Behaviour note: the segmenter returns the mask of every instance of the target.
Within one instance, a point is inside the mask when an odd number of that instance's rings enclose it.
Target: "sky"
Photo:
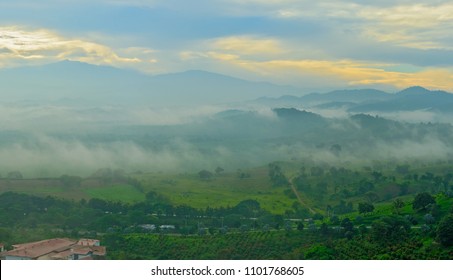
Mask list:
[[[397,90],[416,85],[453,92],[453,3],[447,0],[417,1],[402,0],[360,1],[329,0],[325,1],[283,0],[195,0],[188,1],[162,0],[24,0],[6,1],[0,0],[0,68],[6,68],[45,64],[66,60],[71,60],[135,70],[153,75],[185,71],[193,69],[210,71],[250,80],[262,81],[295,86],[303,89],[320,91],[344,88],[373,88]]]

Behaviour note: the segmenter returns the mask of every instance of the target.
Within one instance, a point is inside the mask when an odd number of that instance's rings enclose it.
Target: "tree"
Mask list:
[[[380,172],[374,171],[372,173],[373,178],[375,182],[379,182],[383,176],[384,175]]]
[[[292,225],[290,221],[286,221],[285,224],[285,230],[288,232],[292,231]]]
[[[298,190],[305,192],[311,192],[311,187],[305,175],[301,174],[293,178],[292,182]]]
[[[273,186],[277,187],[282,186],[287,186],[289,185],[289,181],[288,180],[283,173],[283,172],[280,166],[276,164],[269,164],[269,171],[268,173]]]
[[[12,236],[11,230],[6,228],[0,228],[0,240],[5,241],[9,240]]]
[[[372,191],[370,191],[366,193],[365,192],[364,196],[367,200],[370,203],[374,203],[378,201],[379,199],[379,198],[378,194]]]
[[[397,199],[393,201],[393,207],[396,214],[400,214],[401,208],[404,207],[405,203],[399,198],[397,198]]]
[[[368,202],[358,203],[358,209],[360,214],[365,214],[370,213],[374,211],[374,205]]]
[[[430,224],[434,224],[435,222],[435,218],[432,216],[434,215],[432,215],[428,213],[428,214],[425,215],[424,218],[425,223],[429,225]]]
[[[317,244],[308,249],[308,250],[305,256],[307,258],[305,259],[320,260],[333,260],[336,258],[335,255],[335,251],[331,248],[321,244]]]
[[[363,181],[359,183],[361,184],[360,185],[357,191],[357,194],[364,194],[368,192],[373,190],[375,187],[373,183],[368,181]]]
[[[345,237],[349,240],[351,240],[353,238],[354,234],[354,232],[352,231],[348,231],[346,232],[345,233]]]
[[[213,175],[210,171],[206,170],[202,170],[198,172],[199,177],[204,180],[207,180],[213,177]]]
[[[437,237],[440,243],[444,246],[452,246],[453,244],[453,214],[444,217],[439,223],[437,230]]]
[[[404,195],[408,194],[409,190],[409,184],[408,182],[404,182],[404,183],[398,185],[400,189],[399,195]]]
[[[345,232],[349,232],[348,231],[352,232],[354,228],[354,226],[350,219],[348,218],[344,218],[341,222],[340,226],[344,229]]]
[[[248,217],[254,216],[261,210],[259,202],[253,199],[248,199],[238,203],[233,209],[236,214],[239,214]]]
[[[378,220],[374,221],[371,226],[372,232],[372,236],[377,242],[384,243],[396,243],[401,240],[407,237],[407,234],[410,230],[410,225],[408,221],[403,218],[399,216],[384,216]]]
[[[333,207],[334,213],[338,214],[342,214],[349,213],[353,211],[353,206],[351,202],[346,203],[344,200],[340,200],[339,204]]]
[[[224,171],[224,169],[218,166],[215,170],[216,174],[218,175]]]
[[[362,216],[356,216],[355,221],[356,224],[362,224],[364,219],[363,218]]]
[[[408,174],[409,172],[409,165],[405,164],[406,165],[398,165],[395,169],[396,172],[402,175]]]
[[[339,223],[340,221],[338,217],[338,216],[335,215],[330,218],[330,223],[334,224],[334,225]]]
[[[311,176],[318,177],[322,177],[324,174],[324,169],[322,167],[318,166],[313,166],[315,167],[311,167],[310,170]]]
[[[304,223],[301,221],[297,223],[297,230],[302,231],[304,230]]]
[[[435,199],[429,193],[425,192],[424,192],[416,195],[413,202],[413,209],[419,211],[426,210],[429,204],[435,204]]]
[[[320,227],[320,233],[323,235],[328,235],[330,230],[327,224],[326,223],[322,223]]]

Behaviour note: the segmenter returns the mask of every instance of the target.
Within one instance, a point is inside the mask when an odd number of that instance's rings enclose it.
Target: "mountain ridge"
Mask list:
[[[282,94],[298,94],[299,90],[293,87],[276,85],[265,82],[254,82],[225,75],[201,70],[191,70],[182,72],[156,75],[152,76],[131,70],[126,70],[109,66],[99,66],[86,63],[70,61],[63,61],[40,66],[13,68],[0,70],[0,91],[4,92],[6,97],[11,100],[27,99],[31,100],[40,99],[44,101],[63,99],[83,99],[94,104],[135,105],[142,105],[147,103],[151,106],[165,106],[178,104],[189,105],[202,105],[243,101],[264,96],[278,96]]]
[[[295,107],[307,109],[333,109],[344,108],[347,112],[354,113],[391,112],[402,111],[425,111],[447,113],[453,112],[453,94],[445,91],[437,90],[431,90],[418,86],[413,86],[395,93],[388,93],[380,90],[370,89],[338,90],[325,93],[313,93],[302,96],[282,96],[278,98],[261,98],[254,101],[257,104],[279,107],[283,106],[290,107]]]

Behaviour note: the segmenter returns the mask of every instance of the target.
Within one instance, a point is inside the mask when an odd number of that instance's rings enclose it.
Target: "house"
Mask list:
[[[95,239],[80,239],[77,243],[78,245],[87,246],[100,246],[100,241]]]
[[[2,259],[9,260],[70,260],[93,259],[101,259],[105,257],[106,253],[106,249],[104,246],[100,246],[99,240],[89,239],[80,239],[79,241],[63,238],[54,238],[56,239],[51,239],[28,243],[13,245],[13,249],[9,251],[5,251],[1,253]]]

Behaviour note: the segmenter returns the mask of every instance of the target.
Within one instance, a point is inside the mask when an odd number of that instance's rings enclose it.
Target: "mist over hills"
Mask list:
[[[188,172],[218,166],[232,170],[261,165],[277,160],[289,160],[303,158],[340,165],[396,158],[400,160],[452,160],[453,154],[453,94],[441,91],[432,91],[419,87],[412,87],[396,93],[388,93],[372,89],[354,90],[340,90],[327,93],[304,94],[295,88],[243,80],[208,72],[198,71],[152,76],[115,68],[65,61],[60,63],[26,68],[6,69],[0,71],[0,90],[3,96],[0,105],[0,174],[19,169],[27,176],[59,176],[63,174],[89,174],[100,167],[119,168],[129,171],[144,170]]]
[[[306,93],[296,88],[276,85],[264,82],[253,82],[214,73],[194,70],[178,73],[150,76],[129,70],[70,61],[64,61],[47,65],[0,70],[0,90],[2,97],[0,104],[0,117],[9,121],[0,122],[3,128],[19,129],[24,128],[28,129],[35,128],[37,124],[46,124],[46,128],[71,129],[75,126],[79,129],[91,128],[95,130],[97,125],[120,124],[173,124],[190,122],[199,117],[204,117],[230,109],[242,109],[260,111],[268,111],[274,108],[294,108],[306,110],[320,114],[326,117],[347,117],[352,114],[363,113],[382,116],[387,118],[415,122],[453,122],[453,94],[442,91],[432,91],[419,87],[412,87],[396,93],[389,93],[373,89],[338,90],[326,93]]]
[[[314,93],[298,97],[294,96],[282,96],[278,98],[260,98],[254,101],[259,104],[264,104],[268,106],[293,106],[307,108],[319,108],[323,109],[334,108],[344,108],[347,112],[356,113],[396,112],[403,111],[429,111],[435,113],[451,113],[453,110],[453,94],[443,91],[432,91],[418,86],[414,86],[393,94],[373,89],[351,90],[346,90],[334,91],[322,94],[318,93]]]
[[[55,132],[43,134],[23,132],[14,134],[5,132],[1,134],[2,142],[0,146],[0,173],[4,174],[12,170],[20,170],[27,176],[59,176],[63,174],[76,174],[87,175],[100,168],[124,169],[128,172],[140,170],[149,171],[193,172],[220,166],[228,170],[264,165],[277,160],[286,160],[310,159],[314,162],[341,166],[353,164],[370,164],[376,160],[388,160],[449,161],[453,161],[453,126],[449,124],[410,124],[362,114],[353,115],[347,118],[326,118],[316,114],[291,108],[278,108],[266,113],[240,110],[224,112],[191,123],[170,125],[123,125],[112,126],[90,132],[74,130],[70,132]]]

